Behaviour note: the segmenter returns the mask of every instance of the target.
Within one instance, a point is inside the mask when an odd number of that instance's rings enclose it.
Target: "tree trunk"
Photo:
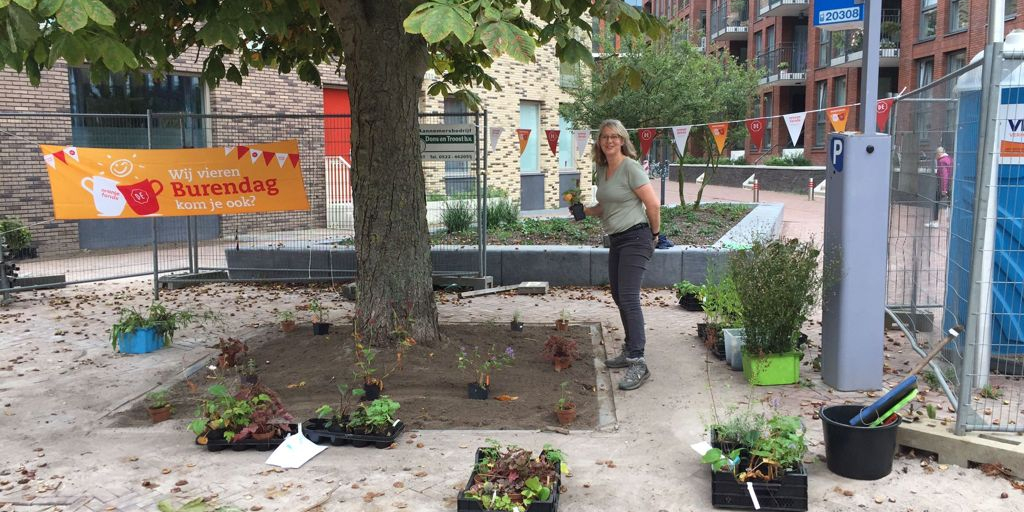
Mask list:
[[[704,178],[699,187],[692,209],[695,211],[699,210],[701,203],[705,186],[710,183],[717,169],[717,162],[721,155],[716,152],[717,148],[712,146],[714,142],[710,135],[704,135],[703,138],[705,147],[708,148],[708,160],[705,169]]]
[[[426,220],[425,185],[419,141],[418,100],[429,57],[423,36],[406,34],[401,24],[415,3],[401,0],[323,0],[322,4],[340,33],[345,55],[345,71],[352,107],[353,186],[356,254],[359,285],[354,325],[364,342],[374,346],[393,346],[410,336],[419,344],[431,345],[439,339],[437,310],[432,289],[430,247]]]

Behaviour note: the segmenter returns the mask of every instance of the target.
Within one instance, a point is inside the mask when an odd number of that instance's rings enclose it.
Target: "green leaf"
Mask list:
[[[242,76],[238,68],[233,64],[228,68],[225,78],[229,81],[241,85],[242,83]]]
[[[175,512],[172,504],[168,498],[159,502],[157,506],[159,512]]]
[[[15,3],[20,6],[29,11],[33,10],[36,6],[36,0],[14,0],[14,4]]]
[[[420,33],[428,43],[437,43],[453,33],[462,43],[466,43],[472,38],[474,31],[472,16],[468,11],[460,6],[447,4],[433,3],[426,3],[422,9],[416,8],[402,24],[408,33]]]
[[[40,83],[41,76],[38,64],[35,59],[30,56],[25,62],[25,66],[26,72],[29,78],[31,85],[38,86]]]
[[[589,65],[593,65],[593,55],[590,49],[577,40],[572,39],[567,42],[565,47],[562,52],[562,61],[571,63],[584,62]]]
[[[2,8],[6,7],[10,4],[10,0],[0,0],[0,8]]]
[[[33,56],[34,60],[38,63],[42,63],[47,61],[48,55],[48,51],[46,46],[42,40],[37,41],[33,49]]]
[[[84,63],[86,52],[86,48],[82,40],[77,35],[68,33],[63,40],[63,46],[61,54],[68,63],[72,65],[78,65]]]
[[[299,63],[296,70],[300,79],[306,82],[318,85],[321,85],[321,79],[319,71],[313,63],[307,60]]]
[[[91,19],[101,26],[112,26],[115,22],[116,18],[113,12],[99,0],[67,0],[70,1],[76,1],[81,3],[89,19]]]
[[[64,0],[40,0],[37,5],[36,12],[43,17],[51,17],[59,10],[64,2]]]
[[[72,33],[84,27],[88,23],[89,17],[88,13],[82,5],[82,0],[65,0],[64,4],[57,14],[56,18],[58,23],[66,30]]]
[[[9,21],[9,31],[12,25],[18,42],[20,42],[22,48],[30,48],[41,35],[38,24],[29,12],[23,8],[17,5],[11,5],[8,9]]]

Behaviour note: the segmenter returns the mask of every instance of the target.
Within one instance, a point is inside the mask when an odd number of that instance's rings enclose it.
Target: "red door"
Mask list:
[[[347,117],[326,117],[324,125],[325,133],[325,156],[342,156],[346,161],[350,161],[351,141],[351,120],[348,116],[351,112],[349,100],[349,93],[347,89],[336,89],[324,88],[323,92],[324,98],[324,112],[325,116],[342,115]]]

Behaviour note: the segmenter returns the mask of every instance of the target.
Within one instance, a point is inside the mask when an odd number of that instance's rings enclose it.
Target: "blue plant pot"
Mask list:
[[[157,332],[155,328],[146,328],[144,329],[137,329],[122,336],[118,341],[118,348],[121,353],[130,354],[142,354],[152,352],[163,347],[163,338]]]

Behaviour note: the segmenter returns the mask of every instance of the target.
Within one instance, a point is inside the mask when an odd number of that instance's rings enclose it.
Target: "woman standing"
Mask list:
[[[660,207],[649,178],[636,158],[637,154],[622,123],[617,120],[605,120],[600,126],[598,143],[594,145],[593,158],[596,164],[597,204],[584,209],[586,215],[599,217],[604,231],[609,234],[611,244],[608,264],[611,293],[618,308],[625,333],[625,345],[620,355],[604,361],[607,368],[627,368],[626,374],[619,383],[619,389],[630,390],[639,388],[650,376],[644,353],[646,343],[644,321],[640,300],[640,289],[644,273],[653,253],[660,229]]]

